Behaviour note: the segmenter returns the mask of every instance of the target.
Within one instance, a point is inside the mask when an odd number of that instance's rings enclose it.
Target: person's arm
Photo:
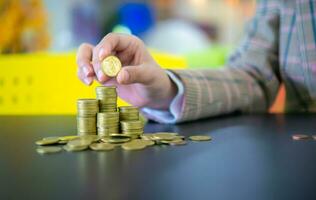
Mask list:
[[[183,84],[184,90],[182,106],[178,107],[175,112],[176,116],[171,111],[173,104],[169,110],[169,120],[164,119],[164,116],[155,114],[154,110],[145,110],[148,117],[157,121],[172,123],[193,120],[211,116],[239,111],[248,112],[266,112],[275,99],[280,84],[279,71],[279,57],[278,53],[279,43],[279,17],[277,1],[261,1],[258,6],[256,15],[250,24],[244,40],[235,53],[230,57],[229,61],[223,69],[215,70],[210,69],[194,70],[172,70],[173,74],[177,76]]]

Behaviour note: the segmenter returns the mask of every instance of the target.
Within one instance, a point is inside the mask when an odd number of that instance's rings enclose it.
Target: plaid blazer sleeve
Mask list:
[[[188,70],[171,70],[182,82],[184,86],[184,99],[179,116],[176,122],[180,122],[198,119],[236,111],[249,112],[265,112],[273,102],[276,96],[280,83],[278,55],[279,43],[279,11],[277,1],[262,1],[258,4],[256,15],[248,26],[245,38],[240,45],[232,55],[224,68],[218,70],[210,69]]]

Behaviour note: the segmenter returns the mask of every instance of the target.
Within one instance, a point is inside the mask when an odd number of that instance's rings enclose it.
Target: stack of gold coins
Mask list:
[[[112,134],[118,134],[119,132],[119,113],[117,112],[109,112],[105,113],[98,113],[97,116],[97,121],[98,135],[101,136],[108,136]]]
[[[137,107],[129,106],[121,106],[120,108],[119,106],[120,117],[120,121],[132,121],[139,120],[139,111]]]
[[[98,100],[94,99],[80,99],[78,100],[77,101],[77,108],[78,112],[77,117],[77,127],[78,135],[95,135],[96,133],[96,113],[97,115],[99,109],[98,104]]]
[[[116,112],[117,110],[117,96],[116,87],[114,86],[110,86],[104,87],[106,86],[101,86],[96,88],[96,94],[97,98],[99,101],[99,106],[100,112]]]
[[[122,134],[130,136],[133,139],[140,137],[143,134],[144,130],[144,125],[142,121],[138,120],[133,120],[135,121],[121,121],[121,126]]]

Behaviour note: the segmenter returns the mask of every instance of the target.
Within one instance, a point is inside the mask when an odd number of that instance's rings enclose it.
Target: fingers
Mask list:
[[[108,56],[114,54],[116,54],[116,52],[122,51],[126,49],[133,43],[137,42],[140,39],[136,39],[136,37],[123,34],[115,34],[111,33],[107,35],[106,35],[98,45],[94,48],[93,53],[93,59],[92,57],[94,70],[98,79],[101,83],[103,83],[109,80],[111,78],[106,76],[103,72],[101,68],[101,64],[102,60],[106,58]],[[134,55],[133,51],[130,55]]]
[[[152,80],[151,76],[152,72],[147,71],[149,70],[148,67],[145,66],[145,64],[141,64],[143,65],[133,66],[127,66],[123,68],[122,68],[117,77],[117,82],[120,84],[129,84],[136,83],[149,84]]]
[[[83,74],[86,74],[80,69],[82,68],[78,68],[78,76],[83,83],[87,85],[91,85],[93,81],[94,77],[89,77],[89,76],[87,77]]]
[[[92,83],[94,75],[95,75],[94,72],[93,67],[91,63],[93,48],[94,47],[90,44],[85,43],[81,45],[80,46],[77,53],[77,57],[76,61],[78,66],[78,75],[79,79],[85,83],[85,84],[89,85]]]

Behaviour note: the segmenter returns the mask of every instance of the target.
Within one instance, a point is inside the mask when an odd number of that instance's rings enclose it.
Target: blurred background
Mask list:
[[[0,114],[74,114],[76,110],[76,99],[83,97],[94,97],[94,87],[86,87],[77,80],[76,75],[75,52],[79,45],[85,41],[96,45],[108,32],[116,32],[135,35],[143,39],[158,63],[165,68],[187,68],[210,67],[217,68],[223,65],[229,53],[235,47],[242,36],[245,25],[251,18],[255,12],[256,0],[145,0],[141,1],[123,0],[18,0],[0,0],[0,17],[2,21],[0,28]],[[120,100],[119,104],[126,104]]]

